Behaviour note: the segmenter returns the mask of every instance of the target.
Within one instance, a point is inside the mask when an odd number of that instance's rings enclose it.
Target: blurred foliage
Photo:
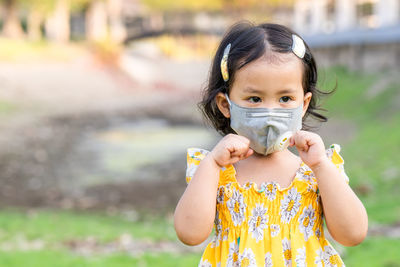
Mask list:
[[[30,10],[34,10],[33,9],[39,12],[47,15],[48,14],[54,9],[55,5],[55,1],[53,0],[17,0],[19,5]]]
[[[200,1],[178,0],[173,1],[159,0],[142,0],[141,2],[146,6],[153,10],[162,11],[179,11],[183,10],[192,11],[222,11],[227,8],[230,9],[256,9],[260,7],[289,7],[293,5],[294,0],[261,0],[263,1],[255,0],[206,0]],[[53,11],[58,1],[66,1],[69,5],[72,11],[80,11],[84,9],[95,0],[0,0],[0,4],[8,4],[15,3],[17,7],[21,7],[26,9],[39,11],[43,13],[47,14]],[[104,0],[97,0],[98,1],[106,1]]]
[[[36,10],[47,14],[51,12],[55,8],[56,4],[56,3],[61,0],[12,0],[13,1],[20,7],[30,9],[34,9]],[[78,11],[83,9],[94,0],[67,0],[67,2],[70,6],[72,11]],[[10,0],[0,0],[0,3],[6,3],[10,1]]]
[[[49,43],[44,41],[28,42],[30,41],[8,39],[0,37],[0,60],[4,62],[19,62],[42,61],[50,60],[61,61],[68,61],[76,58],[83,55],[86,51],[78,44],[73,44],[65,45],[53,43]]]
[[[368,75],[356,72],[351,72],[344,68],[332,68],[326,72],[329,78],[326,82],[326,88],[332,88],[337,76],[338,87],[336,93],[327,99],[325,107],[330,111],[329,117],[333,117],[354,126],[356,132],[352,139],[342,146],[342,153],[346,163],[345,167],[352,187],[360,197],[367,209],[370,222],[377,223],[395,223],[400,221],[400,206],[396,203],[400,203],[400,171],[399,167],[400,157],[398,150],[400,146],[400,114],[398,101],[400,93],[398,89],[400,84],[400,80],[381,88],[380,93],[371,97],[370,90],[374,90],[374,86],[383,79],[387,79],[387,73]]]
[[[190,37],[179,36],[164,35],[158,38],[151,39],[151,41],[157,45],[164,56],[174,59],[181,60],[206,59],[211,59],[220,39],[220,38],[216,36],[198,35]]]
[[[202,10],[221,10],[223,6],[221,0],[207,0],[199,1],[177,0],[173,1],[157,0],[141,0],[145,5],[154,10],[162,11],[183,10],[195,10],[193,11]]]
[[[119,61],[120,56],[123,51],[123,47],[109,39],[104,39],[104,40],[92,42],[90,45],[91,46],[91,50],[94,54],[95,57],[99,62],[100,63],[113,66],[117,66]]]
[[[152,9],[160,11],[177,11],[181,10],[200,11],[222,11],[225,9],[255,9],[261,7],[267,7],[290,6],[294,4],[294,0],[232,0],[205,0],[201,1],[179,0],[172,1],[158,0],[141,0],[144,4]]]

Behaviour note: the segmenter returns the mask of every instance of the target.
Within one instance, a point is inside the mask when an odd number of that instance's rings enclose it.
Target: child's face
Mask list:
[[[305,94],[302,86],[303,66],[301,60],[291,53],[287,54],[275,54],[262,57],[256,60],[251,62],[236,72],[234,81],[230,92],[229,97],[233,102],[242,107],[259,108],[295,108],[299,106],[303,103],[303,117],[307,109],[312,95],[310,92]],[[225,117],[229,118],[229,106],[224,95],[225,94],[219,93],[216,98],[217,104],[219,108]]]

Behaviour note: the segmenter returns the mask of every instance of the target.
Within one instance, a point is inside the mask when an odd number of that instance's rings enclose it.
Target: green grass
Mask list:
[[[367,238],[363,243],[356,247],[352,248],[347,248],[346,253],[342,258],[346,265],[346,266],[359,267],[400,267],[400,255],[399,251],[400,245],[400,239],[395,239],[379,237],[375,237],[371,238]]]
[[[18,110],[18,108],[16,104],[3,100],[0,100],[0,116],[5,116],[10,114],[13,113]]]
[[[100,244],[111,244],[119,239],[123,235],[129,234],[136,242],[165,241],[178,242],[174,230],[171,219],[148,215],[140,216],[137,221],[131,221],[121,216],[111,216],[103,214],[85,213],[80,213],[68,211],[52,211],[48,210],[29,212],[10,210],[1,210],[0,215],[0,266],[48,267],[81,266],[183,266],[196,266],[201,256],[199,253],[176,254],[162,252],[158,253],[147,252],[132,254],[122,251],[109,254],[98,252],[94,249],[92,254],[80,255],[69,248],[66,244],[73,241],[84,241],[88,238],[93,238]],[[30,244],[40,240],[42,246],[38,248]]]
[[[147,253],[140,255],[117,254],[105,255],[82,256],[63,251],[51,251],[14,251],[0,254],[0,266],[33,267],[70,267],[74,266],[85,267],[133,267],[131,266],[146,267],[160,266],[167,267],[180,267],[197,266],[201,255],[194,254],[174,255],[164,253],[156,254],[156,255]]]
[[[21,234],[30,240],[38,238],[50,243],[54,243],[71,239],[84,239],[88,237],[94,237],[101,242],[105,242],[113,240],[124,234],[129,234],[136,239],[149,239],[155,241],[167,240],[172,241],[177,240],[173,227],[172,219],[167,219],[151,216],[141,218],[137,221],[130,221],[121,216],[110,216],[102,214],[78,213],[63,211],[41,211],[28,213],[8,210],[4,210],[0,212],[0,241],[11,240]]]
[[[394,223],[400,221],[400,207],[395,203],[400,203],[400,171],[399,167],[400,157],[399,151],[400,143],[400,118],[399,105],[396,100],[400,95],[400,77],[397,84],[389,84],[385,90],[373,97],[368,97],[367,92],[378,79],[385,79],[384,74],[364,75],[348,71],[342,68],[333,68],[327,71],[326,88],[333,88],[333,77],[337,75],[338,88],[335,94],[327,99],[326,106],[330,112],[329,117],[344,120],[354,125],[357,130],[356,135],[350,142],[342,145],[342,154],[345,160],[345,168],[350,180],[350,184],[357,192],[367,209],[370,221],[380,223]]]

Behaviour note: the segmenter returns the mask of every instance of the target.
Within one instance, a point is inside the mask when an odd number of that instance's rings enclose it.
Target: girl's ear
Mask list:
[[[216,95],[215,99],[217,106],[220,111],[226,118],[230,118],[230,111],[229,104],[225,95],[221,92],[220,92]]]
[[[304,116],[308,108],[310,102],[312,98],[312,94],[311,92],[307,92],[304,96],[303,109],[302,117]]]

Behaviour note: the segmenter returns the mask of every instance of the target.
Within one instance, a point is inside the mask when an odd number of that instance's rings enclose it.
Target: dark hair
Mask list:
[[[217,131],[223,135],[236,132],[230,127],[230,120],[223,115],[218,108],[215,99],[216,95],[220,92],[224,93],[228,93],[234,80],[235,72],[249,63],[259,58],[264,55],[267,49],[273,52],[282,53],[292,53],[292,34],[299,35],[283,25],[267,23],[258,25],[255,25],[249,22],[239,22],[230,28],[223,38],[215,54],[210,71],[209,76],[208,84],[203,93],[203,98],[199,106],[205,118],[214,126]],[[302,86],[304,90],[304,94],[308,92],[312,92],[312,97],[305,115],[303,118],[303,129],[309,129],[312,127],[304,123],[305,119],[310,115],[322,122],[326,122],[328,118],[316,111],[320,110],[324,110],[317,105],[319,98],[323,95],[329,94],[332,92],[323,92],[317,88],[317,80],[318,76],[316,63],[308,45],[304,41],[306,48],[306,53],[302,59],[303,65],[303,79]],[[224,50],[230,42],[231,46],[228,59],[228,66],[229,80],[225,82],[221,74],[220,65]]]

